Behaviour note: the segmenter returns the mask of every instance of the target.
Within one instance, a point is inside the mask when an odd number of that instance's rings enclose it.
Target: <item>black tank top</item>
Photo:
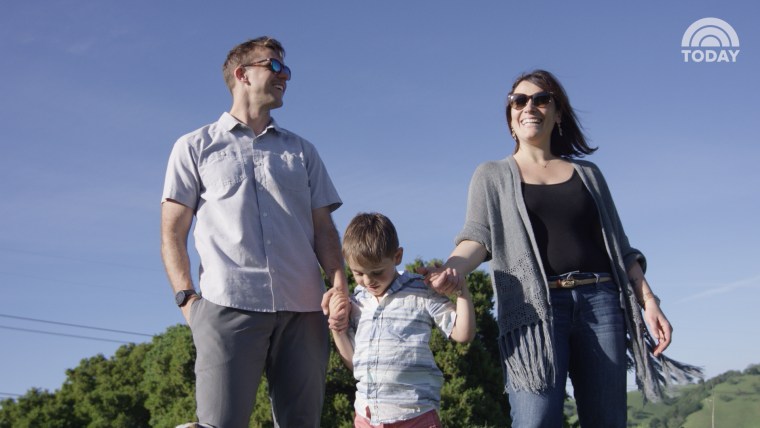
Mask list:
[[[546,275],[551,276],[573,271],[590,272],[610,272],[610,265],[603,238],[596,204],[575,170],[570,179],[563,183],[544,185],[522,183],[523,195]]]

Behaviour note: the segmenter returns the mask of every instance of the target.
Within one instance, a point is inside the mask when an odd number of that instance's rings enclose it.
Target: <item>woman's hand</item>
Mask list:
[[[461,290],[461,285],[465,284],[466,279],[466,275],[473,271],[481,263],[486,259],[487,253],[486,247],[477,242],[473,241],[464,240],[457,245],[444,266],[437,264],[434,266],[423,267],[417,268],[416,272],[425,276],[425,283],[441,295],[450,295]]]
[[[659,306],[659,302],[653,297],[643,301],[644,319],[652,335],[657,342],[657,344],[653,351],[655,357],[659,356],[670,345],[672,338],[672,334],[673,328]]]
[[[671,343],[673,328],[660,308],[660,302],[653,292],[644,275],[643,270],[638,262],[634,262],[628,269],[627,274],[631,282],[640,305],[644,311],[644,319],[649,329],[652,336],[657,342],[653,352],[655,357],[659,356]]]
[[[456,269],[435,265],[437,266],[423,267],[425,266],[416,268],[417,273],[425,276],[424,281],[429,286],[438,293],[442,295],[449,295],[453,294],[461,289],[460,284],[464,284],[465,279],[458,273]]]

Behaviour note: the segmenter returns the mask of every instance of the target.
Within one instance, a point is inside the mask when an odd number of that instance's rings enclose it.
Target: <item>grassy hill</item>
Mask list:
[[[760,428],[760,365],[754,365],[747,368],[744,372],[730,371],[698,384],[682,386],[673,391],[673,396],[658,403],[643,404],[642,395],[637,391],[629,392],[628,397],[628,426],[640,428],[710,428],[714,427],[749,428]],[[573,404],[571,400],[565,408],[571,422],[577,420]]]
[[[747,374],[739,377],[730,379],[726,382],[715,385],[710,396],[702,401],[702,409],[689,415],[684,424],[684,428],[700,428],[705,427],[709,428],[713,426],[712,422],[714,416],[714,426],[739,428],[760,426],[760,374]]]

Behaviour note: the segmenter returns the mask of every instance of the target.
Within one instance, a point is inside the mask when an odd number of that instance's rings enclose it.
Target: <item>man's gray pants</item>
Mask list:
[[[248,427],[262,373],[266,370],[275,427],[319,427],[324,395],[327,363],[329,356],[329,335],[326,318],[322,312],[282,312],[270,313],[246,311],[217,305],[204,299],[193,301],[190,313],[190,324],[197,353],[195,369],[197,412],[199,422],[220,428]]]

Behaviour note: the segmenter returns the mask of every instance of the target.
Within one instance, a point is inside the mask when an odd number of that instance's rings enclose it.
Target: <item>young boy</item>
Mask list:
[[[343,255],[358,285],[350,298],[351,320],[347,331],[333,331],[333,337],[344,364],[352,370],[358,382],[355,404],[355,427],[372,428],[391,425],[395,428],[442,427],[437,413],[443,377],[435,363],[429,344],[432,327],[437,325],[445,335],[458,342],[470,342],[476,334],[473,303],[465,283],[457,292],[456,304],[427,287],[419,275],[406,272],[400,273],[395,270],[401,262],[403,253],[395,228],[389,219],[381,214],[358,214],[348,226],[343,239]],[[330,301],[330,314],[348,310],[349,298],[342,294],[334,294]],[[441,273],[456,276],[454,271]]]

